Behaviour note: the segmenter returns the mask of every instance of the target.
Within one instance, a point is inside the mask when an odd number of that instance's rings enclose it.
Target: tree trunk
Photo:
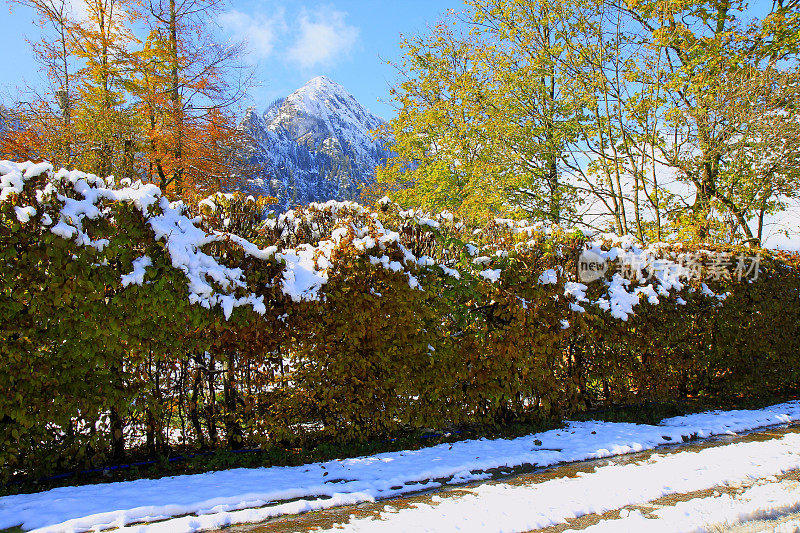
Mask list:
[[[197,366],[195,370],[192,387],[191,399],[188,408],[188,414],[193,428],[196,434],[201,449],[206,449],[206,443],[200,420],[198,403],[198,399],[202,385],[202,369],[200,366],[200,359],[198,355],[195,359]]]
[[[215,379],[215,362],[213,354],[211,354],[206,371],[207,384],[209,396],[205,411],[206,411],[206,419],[209,435],[209,444],[212,448],[216,446],[218,438],[216,423],[216,402]]]
[[[170,71],[171,80],[171,96],[173,111],[175,143],[173,156],[174,156],[176,166],[173,170],[173,175],[175,186],[176,195],[180,197],[182,193],[184,168],[182,159],[183,153],[183,125],[184,127],[182,112],[179,83],[179,56],[177,32],[177,12],[175,0],[170,0],[169,7],[170,11],[169,16],[169,31],[170,47],[172,55],[170,59],[172,63]]]
[[[111,440],[113,461],[120,462],[125,458],[125,444],[123,428],[123,421],[118,411],[114,406],[110,410],[110,422]]]
[[[225,374],[223,385],[223,389],[226,413],[225,416],[225,427],[228,445],[232,449],[241,449],[243,440],[243,431],[237,419],[238,409],[238,397],[235,373],[235,364],[234,360],[235,356],[231,355],[226,363]]]

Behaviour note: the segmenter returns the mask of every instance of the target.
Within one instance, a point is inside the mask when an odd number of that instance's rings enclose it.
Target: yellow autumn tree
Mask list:
[[[378,179],[399,203],[435,211],[447,210],[460,212],[464,217],[474,220],[503,213],[506,198],[500,183],[500,176],[493,167],[491,140],[483,127],[481,119],[487,109],[481,103],[488,101],[488,88],[491,83],[491,74],[477,64],[475,50],[481,47],[478,33],[454,27],[451,22],[443,22],[436,26],[430,35],[410,38],[400,44],[405,56],[398,68],[407,79],[391,92],[399,105],[398,116],[389,123],[386,133],[393,143],[393,150],[396,154],[385,167],[378,169]]]
[[[74,163],[81,168],[90,170],[100,176],[115,174],[119,177],[134,177],[133,160],[136,141],[136,117],[131,113],[127,91],[131,75],[131,49],[138,42],[132,31],[132,26],[137,17],[134,3],[128,0],[87,0],[85,4],[87,18],[74,23],[72,45],[75,56],[82,66],[78,73],[80,83],[76,90],[76,98],[69,103],[75,124],[80,151]]]
[[[103,176],[112,175],[155,182],[171,196],[193,199],[233,186],[243,174],[253,170],[246,162],[247,137],[236,126],[237,105],[249,85],[251,73],[238,62],[243,45],[217,45],[204,25],[221,8],[221,2],[200,0],[186,2],[118,0],[87,0],[80,18],[75,15],[68,0],[18,0],[37,11],[49,31],[35,45],[36,55],[51,81],[51,91],[44,95],[33,94],[29,108],[8,110],[9,123],[14,124],[0,140],[0,151],[18,159],[48,160],[57,165],[91,171]],[[145,39],[136,38],[143,27],[147,31]]]
[[[136,89],[139,115],[142,119],[143,145],[147,177],[175,197],[194,198],[230,186],[248,168],[242,156],[246,140],[235,126],[236,106],[249,86],[251,73],[240,64],[239,58],[243,51],[242,44],[225,46],[217,45],[206,28],[207,19],[217,12],[221,2],[160,0],[148,2],[141,7],[141,15],[149,30],[149,35],[143,47],[136,55]]]
[[[377,174],[383,186],[401,204],[433,210],[458,209],[468,218],[518,216],[633,234],[644,241],[675,237],[732,242],[759,241],[764,234],[763,221],[800,196],[796,99],[799,75],[800,3],[775,1],[765,17],[748,19],[748,3],[740,0],[692,0],[672,2],[657,0],[571,0],[558,3],[546,0],[469,0],[467,11],[452,15],[428,34],[403,41],[404,57],[398,68],[403,80],[394,92],[399,114],[386,130],[397,156]]]

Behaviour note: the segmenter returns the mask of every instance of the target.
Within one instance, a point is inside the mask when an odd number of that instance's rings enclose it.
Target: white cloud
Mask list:
[[[68,12],[70,16],[74,19],[78,21],[85,21],[89,20],[91,12],[89,5],[85,1],[81,0],[68,0],[67,3]]]
[[[218,22],[223,29],[232,35],[238,40],[243,40],[247,42],[249,51],[257,58],[262,59],[268,57],[273,53],[278,36],[286,31],[286,24],[284,18],[284,14],[282,10],[271,16],[260,13],[250,14],[235,10],[231,10],[218,15]]]
[[[97,19],[98,11],[103,4],[100,0],[66,0],[65,5],[65,15],[74,22],[83,23],[90,22],[93,16]],[[111,12],[115,20],[119,21],[127,17],[134,18],[133,13],[134,9],[131,5],[127,7],[116,5]],[[57,1],[52,4],[57,7],[61,4]]]
[[[350,54],[359,37],[359,29],[346,23],[346,13],[329,7],[318,8],[312,11],[303,6],[291,27],[287,24],[285,10],[280,10],[271,15],[258,12],[250,13],[237,10],[230,10],[219,15],[217,22],[223,30],[237,40],[245,40],[252,55],[257,59],[265,59],[277,53],[302,68],[309,68],[320,65],[329,65]],[[287,48],[283,43],[291,43]]]
[[[340,57],[349,55],[357,41],[360,29],[345,22],[346,13],[328,8],[323,8],[310,13],[304,8],[299,17],[300,32],[296,42],[286,53],[289,59],[304,68],[309,68],[317,65],[334,63]]]

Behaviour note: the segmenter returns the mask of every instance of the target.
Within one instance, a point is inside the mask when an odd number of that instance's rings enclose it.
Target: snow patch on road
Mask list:
[[[652,533],[671,532],[720,531],[738,523],[766,518],[800,509],[800,483],[794,480],[787,480],[752,487],[738,495],[718,494],[710,497],[696,498],[667,507],[649,512],[654,518],[649,518],[639,511],[633,511],[618,519],[604,521],[579,531],[586,533],[616,533],[622,531],[647,531]],[[781,524],[786,531],[796,531],[791,523]]]
[[[331,530],[352,532],[411,531],[526,531],[558,525],[584,515],[601,514],[631,505],[642,504],[672,494],[680,494],[777,475],[800,468],[800,434],[791,433],[777,440],[733,444],[696,451],[685,451],[667,455],[655,455],[646,460],[630,464],[611,464],[574,477],[563,477],[528,486],[489,484],[468,489],[466,495],[440,499],[433,504],[418,504],[403,510],[381,513],[379,518],[354,519]],[[581,532],[653,531],[695,531],[707,524],[736,522],[749,516],[756,516],[765,509],[792,507],[800,503],[797,482],[783,485],[754,487],[739,498],[724,496],[694,500],[655,511],[656,521],[634,511],[622,519],[604,521]]]

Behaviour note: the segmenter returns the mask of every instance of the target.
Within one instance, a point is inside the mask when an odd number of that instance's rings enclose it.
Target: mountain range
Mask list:
[[[276,197],[281,208],[286,209],[298,205],[316,201],[358,199],[362,185],[374,184],[376,167],[386,162],[391,153],[383,142],[374,138],[374,132],[386,123],[370,112],[340,85],[323,75],[312,79],[288,97],[275,100],[261,115],[253,108],[248,109],[242,122],[242,128],[254,141],[248,154],[249,160],[263,170],[240,185],[246,193]]]

